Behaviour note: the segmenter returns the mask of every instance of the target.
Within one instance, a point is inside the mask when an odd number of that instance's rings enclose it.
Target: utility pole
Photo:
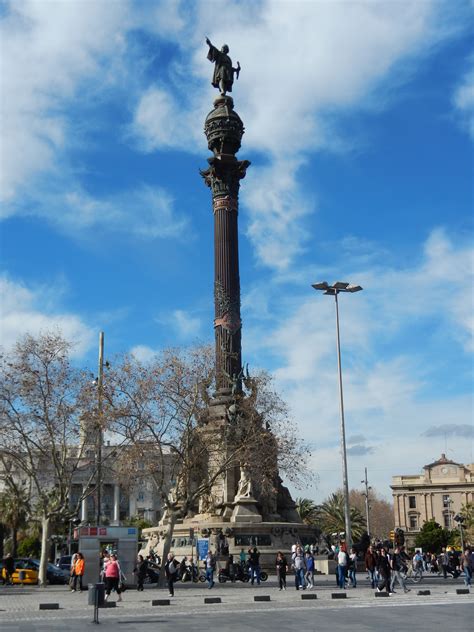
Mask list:
[[[104,344],[104,332],[100,332],[99,339],[98,381],[98,396],[97,435],[97,461],[96,465],[97,471],[97,513],[96,520],[97,526],[100,526],[101,520],[101,508],[102,500],[101,496],[102,488],[102,456],[103,434],[103,366]]]
[[[365,498],[366,518],[366,522],[367,532],[370,537],[370,522],[369,513],[370,509],[369,500],[369,492],[372,488],[368,486],[367,467],[365,467],[365,477],[363,481],[360,482],[365,484],[365,492],[364,494]]]

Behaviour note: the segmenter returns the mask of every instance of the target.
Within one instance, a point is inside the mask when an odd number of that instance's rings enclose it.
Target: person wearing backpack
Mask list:
[[[165,573],[167,581],[169,592],[169,596],[174,596],[174,583],[177,579],[178,565],[176,562],[172,553],[168,553],[167,560],[165,564]]]

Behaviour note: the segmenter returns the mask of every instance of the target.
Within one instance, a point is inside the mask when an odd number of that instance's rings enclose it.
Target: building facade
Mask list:
[[[393,499],[395,526],[404,530],[406,534],[408,544],[411,545],[425,522],[433,519],[443,527],[450,529],[456,528],[457,524],[454,519],[464,505],[474,502],[474,464],[464,465],[448,459],[443,453],[440,459],[425,466],[421,474],[393,476],[391,486]]]

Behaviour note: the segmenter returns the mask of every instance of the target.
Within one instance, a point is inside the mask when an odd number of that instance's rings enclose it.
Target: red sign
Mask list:
[[[97,527],[90,527],[89,531],[89,535],[92,536],[97,536],[98,532],[98,531]]]
[[[108,535],[107,534],[107,529],[105,527],[101,527],[100,529],[99,527],[99,535],[102,536]]]

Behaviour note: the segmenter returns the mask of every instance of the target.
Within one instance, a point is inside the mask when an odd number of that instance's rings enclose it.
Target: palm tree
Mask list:
[[[332,493],[321,505],[316,507],[315,516],[316,522],[320,527],[323,532],[327,534],[345,532],[345,526],[344,495],[340,492]],[[360,538],[365,529],[365,519],[359,510],[354,507],[350,507],[350,513],[352,536],[356,540]]]
[[[18,537],[18,530],[26,525],[27,518],[29,511],[29,502],[24,490],[20,488],[15,488],[15,494],[12,489],[0,495],[0,515],[2,515],[2,523],[10,530],[12,541],[12,556],[16,557],[17,553]]]
[[[296,509],[297,512],[304,524],[310,525],[314,525],[316,517],[316,513],[317,507],[315,503],[311,499],[298,497],[295,501]]]

